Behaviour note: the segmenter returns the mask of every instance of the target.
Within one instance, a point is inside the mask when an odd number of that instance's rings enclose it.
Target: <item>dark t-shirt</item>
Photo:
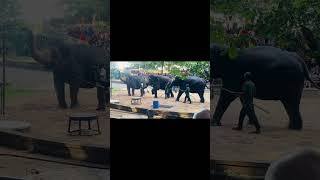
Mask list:
[[[244,92],[244,95],[240,98],[242,98],[242,104],[244,108],[253,108],[253,99],[255,95],[256,91],[256,89],[255,84],[251,81],[245,81],[242,87],[242,92]]]

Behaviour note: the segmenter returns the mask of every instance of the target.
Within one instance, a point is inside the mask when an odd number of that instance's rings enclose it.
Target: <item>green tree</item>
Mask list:
[[[0,23],[1,41],[5,41],[5,44],[6,48],[10,51],[14,50],[17,43],[15,38],[17,27],[21,24],[20,17],[20,10],[21,8],[19,0],[1,0],[0,3]]]
[[[310,40],[320,38],[320,1],[316,0],[267,0],[263,1],[253,0],[211,0],[211,11],[223,13],[230,16],[239,16],[245,18],[249,24],[245,25],[247,29],[255,31],[258,36],[276,40],[275,41],[277,46],[281,48],[299,52],[303,55],[308,52],[310,56],[314,56],[316,53],[314,40]],[[227,34],[221,23],[216,22],[213,20],[211,24],[211,31],[210,38],[211,42],[216,42],[225,44],[232,46],[241,47],[241,44],[248,44],[245,46],[249,48],[251,39],[247,37],[232,36]],[[311,36],[309,32],[302,30],[308,28],[315,37],[309,39],[305,36]],[[311,48],[314,52],[309,52]],[[255,18],[257,21],[253,21]]]
[[[61,0],[61,5],[65,7],[65,18],[66,18],[75,23],[77,23],[81,20],[82,20],[86,23],[91,23],[94,17],[97,21],[102,21],[106,22],[110,20],[110,0],[63,0],[62,2]]]

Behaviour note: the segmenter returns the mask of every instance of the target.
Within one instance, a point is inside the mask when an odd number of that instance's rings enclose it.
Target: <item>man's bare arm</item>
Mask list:
[[[244,95],[244,92],[237,92],[229,90],[225,88],[221,88],[224,90],[230,93],[235,95],[240,96]]]

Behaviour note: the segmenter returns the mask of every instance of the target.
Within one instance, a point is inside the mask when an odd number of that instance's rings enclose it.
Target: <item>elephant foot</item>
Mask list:
[[[240,127],[233,127],[232,130],[242,131],[241,130],[243,129]]]
[[[297,126],[289,125],[289,129],[294,130],[302,130],[302,126]]]
[[[105,107],[99,107],[95,110],[98,111],[106,111]]]
[[[131,94],[128,94],[128,96],[131,96]]]
[[[253,126],[255,124],[253,122],[249,121],[247,124],[247,126]]]
[[[73,104],[69,107],[72,109],[77,108],[80,106],[77,102],[77,104]]]
[[[202,100],[199,102],[203,103],[206,101]]]
[[[211,121],[211,124],[209,125],[214,126],[222,126],[221,122]]]
[[[67,105],[65,104],[61,104],[60,103],[59,108],[63,109],[67,109]]]
[[[250,134],[261,134],[261,130],[257,129],[259,130],[252,131],[248,133]]]

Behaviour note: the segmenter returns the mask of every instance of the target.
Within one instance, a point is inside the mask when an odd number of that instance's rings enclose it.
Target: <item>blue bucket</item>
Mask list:
[[[156,108],[154,109],[159,108],[159,102],[156,100],[154,100],[153,103],[153,108]]]

